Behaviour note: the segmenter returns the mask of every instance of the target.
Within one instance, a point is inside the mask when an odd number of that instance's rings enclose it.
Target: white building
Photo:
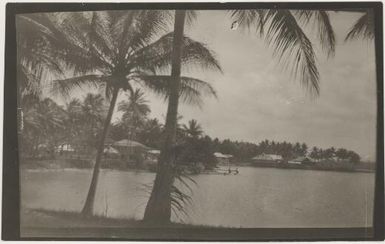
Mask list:
[[[306,156],[301,156],[303,157],[299,157],[288,161],[289,164],[304,164],[316,162],[311,158]]]
[[[157,162],[159,156],[161,152],[160,150],[152,149],[153,150],[148,150],[146,156],[147,154],[147,159],[154,162]]]
[[[252,158],[252,160],[257,161],[265,161],[278,162],[283,160],[283,157],[281,155],[273,154],[267,154],[263,153],[261,154],[256,156]]]
[[[230,159],[233,158],[233,155],[227,154],[223,154],[219,152],[215,152],[214,155],[217,158],[218,162],[218,163],[223,164],[228,164],[230,163]]]
[[[75,151],[73,147],[69,144],[63,144],[55,148],[55,151],[58,152],[73,152]]]

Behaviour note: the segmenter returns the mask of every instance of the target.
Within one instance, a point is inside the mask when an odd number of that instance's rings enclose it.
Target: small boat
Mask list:
[[[215,168],[217,169],[210,170],[206,170],[201,172],[201,174],[205,174],[222,175],[231,175],[229,174],[235,175],[239,174],[239,172],[238,168],[234,169],[228,168],[229,169],[219,168]]]

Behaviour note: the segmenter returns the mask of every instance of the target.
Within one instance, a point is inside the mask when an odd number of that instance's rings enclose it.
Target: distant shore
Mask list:
[[[241,163],[236,163],[230,164],[231,171],[230,174],[235,174],[237,167],[258,167],[263,168],[290,169],[310,170],[343,172],[362,173],[374,173],[376,168],[370,168],[376,165],[367,163],[359,165],[361,167],[349,167],[351,168],[337,167],[333,164],[323,165],[307,165],[295,164],[281,163],[271,164],[251,162],[243,162]],[[51,170],[92,169],[92,160],[83,160],[81,161],[73,160],[53,159],[51,160],[34,160],[24,161],[20,165],[22,169],[33,170]],[[146,164],[139,166],[135,165],[123,165],[123,163],[118,164],[116,162],[114,165],[102,164],[102,169],[124,171],[147,172],[156,172],[156,167],[152,164]],[[227,173],[222,168],[228,168],[229,166],[219,165],[218,168],[210,170],[203,170],[195,174],[220,174]]]
[[[314,170],[321,171],[351,172],[368,173],[375,173],[375,163],[355,163],[357,164],[349,163],[341,163],[329,161],[324,161],[324,162],[308,164],[291,164],[286,162],[276,163],[254,162],[243,162],[235,165],[239,166],[261,167],[266,168],[289,169]]]

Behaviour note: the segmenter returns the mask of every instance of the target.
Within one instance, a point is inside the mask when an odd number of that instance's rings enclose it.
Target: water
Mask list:
[[[187,208],[189,217],[181,217],[184,222],[194,224],[233,227],[287,227],[361,227],[372,226],[372,219],[374,192],[374,174],[368,173],[353,173],[265,168],[241,167],[239,175],[199,175],[192,177],[199,184],[193,187],[193,205]],[[23,171],[21,175],[21,201],[22,207],[61,210],[80,211],[87,192],[92,172],[88,170],[62,170],[60,171]],[[102,170],[97,192],[95,210],[99,214],[106,215],[112,217],[142,219],[148,196],[145,185],[153,183],[155,174],[146,172],[137,173],[107,170]],[[182,221],[174,216],[174,221]]]

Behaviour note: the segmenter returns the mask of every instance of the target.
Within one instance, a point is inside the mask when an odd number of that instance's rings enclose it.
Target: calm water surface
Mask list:
[[[368,173],[353,173],[265,168],[241,167],[239,175],[198,175],[193,177],[198,184],[193,187],[193,205],[188,208],[188,217],[181,217],[184,222],[195,224],[232,227],[358,227],[371,226],[374,194],[374,174]],[[59,171],[22,171],[21,176],[21,203],[23,207],[62,210],[80,211],[87,192],[91,176],[91,170],[63,170]],[[153,182],[155,174],[146,172],[129,172],[102,170],[97,192],[95,209],[97,213],[113,217],[142,219],[145,206],[149,196],[145,186]],[[174,221],[182,221],[174,216]]]

